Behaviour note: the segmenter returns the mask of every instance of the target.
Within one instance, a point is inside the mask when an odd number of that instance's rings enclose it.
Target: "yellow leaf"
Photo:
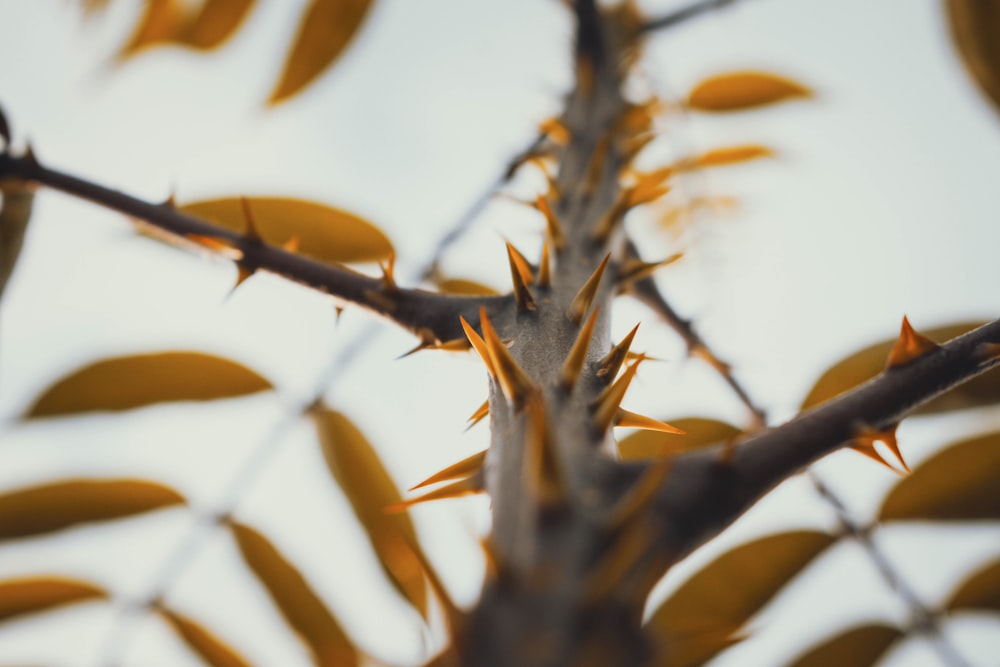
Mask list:
[[[996,108],[1000,109],[1000,26],[1000,5],[991,0],[947,0],[947,12],[952,36],[967,68],[979,86]]]
[[[734,634],[739,628],[735,626],[723,629],[686,636],[673,636],[669,638],[669,644],[664,647],[662,654],[653,664],[657,667],[700,667],[726,649],[742,641],[744,637]]]
[[[249,662],[204,627],[191,619],[178,613],[161,607],[158,611],[187,645],[203,659],[210,667],[251,667]]]
[[[0,297],[13,271],[21,249],[32,210],[35,189],[19,180],[6,180],[0,186],[0,236]],[[0,138],[0,148],[4,143]]]
[[[323,667],[352,667],[359,664],[359,654],[336,620],[299,571],[287,561],[269,540],[257,531],[245,525],[233,523],[231,527],[243,558],[264,586],[288,623],[301,637],[311,650],[317,664]]]
[[[719,75],[708,79],[698,84],[688,97],[687,106],[697,111],[716,112],[736,111],[753,108],[794,98],[809,97],[813,94],[809,89],[793,81],[767,73],[747,71]]]
[[[682,436],[649,430],[638,431],[622,439],[617,446],[621,460],[631,461],[663,458],[715,444],[727,442],[738,436],[743,432],[736,427],[718,420],[703,418],[667,419],[667,422],[685,432]]]
[[[892,644],[904,636],[897,628],[881,624],[872,624],[850,629],[816,646],[796,660],[790,667],[843,667],[849,665],[853,667],[869,667],[875,664]]]
[[[743,625],[808,564],[835,541],[835,537],[821,532],[803,530],[770,535],[739,546],[722,555],[687,580],[653,613],[647,624],[652,636],[664,637],[668,641],[676,637],[682,638],[722,632],[730,633]]]
[[[465,295],[486,295],[490,296],[498,294],[498,291],[493,288],[475,281],[454,278],[452,279],[443,279],[435,281],[438,291],[444,294]]]
[[[945,607],[948,611],[971,610],[1000,612],[1000,561],[994,561],[975,572],[962,583],[950,598]]]
[[[117,519],[185,503],[185,499],[175,491],[167,487],[146,481],[127,480],[74,480],[41,485],[15,491],[0,495],[0,539],[16,538],[44,534],[84,523]]]
[[[0,621],[5,621],[21,615],[45,611],[63,605],[97,599],[107,598],[107,594],[103,589],[85,582],[55,577],[39,577],[0,581]]]
[[[891,351],[899,339],[895,337],[862,349],[839,362],[823,374],[810,391],[800,408],[804,410],[830,399],[870,379],[883,371]],[[933,400],[921,408],[918,413],[927,414],[992,404],[1000,401],[1000,373],[993,372],[983,374]],[[922,331],[923,335],[936,342],[943,342],[980,326],[987,322],[962,322]]]
[[[241,396],[273,388],[271,383],[246,367],[219,357],[193,352],[164,352],[104,359],[79,369],[61,379],[47,389],[27,413],[28,418],[63,415],[94,411],[121,411],[168,401],[200,401]]]
[[[324,458],[334,478],[349,500],[374,549],[389,579],[401,594],[426,618],[428,612],[426,587],[422,561],[414,551],[418,543],[415,531],[410,517],[404,513],[387,514],[385,509],[403,502],[400,493],[369,442],[359,430],[343,414],[324,408],[313,410],[312,416],[315,421]]]
[[[354,37],[371,6],[371,0],[312,0],[300,23],[298,32],[279,81],[269,97],[268,104],[275,105],[295,95],[308,85],[336,60]]]
[[[152,47],[170,44],[189,47],[198,50],[210,50],[219,46],[234,33],[254,5],[254,0],[205,0],[195,5],[184,0],[146,0],[144,13],[130,39],[118,54],[119,59],[124,60]]]
[[[910,475],[900,480],[884,500],[880,513],[881,520],[946,520],[950,521],[1000,519],[1000,454],[1000,433],[993,433],[948,446],[913,470]]]
[[[393,254],[392,244],[380,229],[359,217],[345,211],[305,200],[271,197],[232,197],[190,203],[180,207],[183,212],[213,222],[233,231],[244,232],[248,229],[245,204],[251,212],[256,228],[266,243],[282,247],[292,239],[297,239],[299,253],[325,262],[367,262],[386,259]]]

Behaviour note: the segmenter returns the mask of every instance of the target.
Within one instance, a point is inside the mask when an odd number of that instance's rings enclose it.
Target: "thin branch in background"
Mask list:
[[[835,512],[842,529],[858,543],[886,584],[909,609],[913,629],[926,635],[942,663],[948,667],[969,667],[969,665],[949,639],[941,626],[941,617],[939,613],[927,607],[920,599],[910,584],[892,564],[873,539],[872,533],[877,524],[867,527],[860,526],[851,516],[843,501],[818,475],[815,470],[809,469],[807,475],[815,491]]]
[[[671,28],[704,14],[734,4],[738,0],[701,0],[681,9],[675,11],[658,18],[648,20],[641,28],[641,32],[652,32]]]

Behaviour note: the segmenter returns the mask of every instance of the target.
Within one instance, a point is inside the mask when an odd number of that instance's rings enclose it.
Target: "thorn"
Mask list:
[[[622,365],[629,354],[629,350],[640,324],[636,324],[629,334],[604,357],[600,362],[600,367],[596,374],[599,377],[610,376],[611,380],[617,375]]]
[[[525,283],[523,273],[517,259],[514,258],[519,255],[509,242],[506,244],[512,280],[514,294],[517,304],[517,310],[521,312],[537,309],[537,305],[530,291]],[[530,267],[527,274],[530,276]]]
[[[550,169],[549,164],[550,157],[545,155],[537,154],[529,156],[525,161],[537,167],[544,175],[548,184],[550,193],[558,197],[559,193],[559,186]]]
[[[600,172],[604,165],[608,151],[609,145],[609,137],[605,135],[599,139],[594,147],[590,162],[588,165],[583,188],[583,193],[586,195],[593,193],[596,188],[600,178]]]
[[[553,246],[557,251],[562,249],[565,245],[565,236],[561,224],[554,213],[543,195],[538,195],[536,199],[536,207],[541,211],[545,218],[548,237],[551,241]]]
[[[390,253],[384,265],[380,260],[379,262],[379,266],[383,273],[382,280],[384,292],[393,292],[398,291],[398,286],[395,281],[394,276],[395,253]]]
[[[467,420],[468,424],[465,430],[469,430],[483,419],[489,414],[489,400],[487,399],[482,404]]]
[[[282,244],[281,248],[287,252],[292,253],[298,253],[300,246],[300,240],[297,235],[293,235],[287,240]]]
[[[433,484],[457,479],[461,477],[466,477],[471,475],[482,469],[487,452],[487,450],[483,450],[443,469],[414,486],[408,490],[411,491]]]
[[[551,287],[551,263],[549,243],[546,240],[543,244],[539,267],[539,272],[537,281],[537,285],[543,288],[547,288]]]
[[[625,210],[653,202],[670,192],[671,187],[667,185],[663,185],[645,186],[637,185],[630,188],[626,191],[626,201]]]
[[[575,324],[579,325],[594,299],[596,295],[602,277],[610,257],[610,253],[608,253],[597,268],[580,289],[569,306],[567,313],[567,317]]]
[[[638,364],[633,364],[627,367],[621,378],[601,392],[592,405],[594,412],[594,422],[599,432],[604,432],[610,427],[617,416],[620,405],[629,386],[636,374]]]
[[[655,419],[619,408],[615,418],[615,425],[621,427],[629,427],[666,433],[670,434],[685,435],[685,431],[669,424]]]
[[[339,324],[341,316],[344,311],[344,306],[335,306],[335,324]]]
[[[240,198],[246,225],[246,229],[244,235],[245,240],[253,244],[263,244],[263,239],[251,210],[249,199],[244,196]]]
[[[567,144],[571,138],[568,130],[561,120],[554,118],[549,118],[540,123],[539,130],[543,133],[554,143],[561,146]]]
[[[433,344],[426,346],[426,349],[433,350],[456,352],[469,350],[471,346],[469,342],[466,338],[460,338]]]
[[[565,488],[558,470],[557,459],[547,425],[544,399],[540,392],[535,392],[529,400],[527,406],[524,466],[524,476],[534,493],[539,505],[554,504],[565,498]]]
[[[22,157],[28,162],[36,166],[39,166],[39,162],[33,146],[29,141],[26,146],[25,152],[24,152]]]
[[[531,265],[523,255],[510,243],[506,241],[507,250],[509,258],[512,264],[512,272],[515,268],[525,285],[531,285],[534,281],[534,275]]]
[[[669,472],[672,466],[670,458],[649,465],[638,480],[631,486],[609,512],[607,525],[614,527],[622,527],[629,522],[643,509],[647,507]]]
[[[184,238],[202,247],[238,261],[242,258],[243,252],[234,247],[227,241],[210,236],[194,234],[185,234]]]
[[[476,474],[413,498],[394,503],[383,508],[383,512],[387,514],[395,514],[403,512],[415,505],[434,500],[451,499],[484,492],[485,488],[480,475]]]
[[[567,393],[571,392],[580,376],[584,365],[600,307],[596,307],[586,323],[579,332],[577,337],[560,370],[559,381],[560,387]]]
[[[483,339],[494,365],[498,381],[505,396],[517,406],[522,405],[528,393],[534,390],[534,385],[531,380],[510,354],[508,350],[497,334],[489,320],[485,307],[480,307],[480,321],[483,332]]]
[[[496,380],[497,374],[487,346],[485,342],[466,320],[463,316],[460,316],[460,321],[463,329],[469,341],[484,362],[490,375]]]
[[[397,360],[402,359],[422,350],[430,348],[437,343],[437,337],[428,329],[422,327],[415,332],[420,341],[414,348],[397,357]]]
[[[177,210],[176,193],[172,191],[167,198],[159,205],[162,207],[171,210]]]
[[[905,365],[922,356],[939,348],[938,344],[915,331],[911,326],[905,314],[902,321],[900,336],[890,352],[886,365],[887,370]]]
[[[896,436],[897,423],[888,428],[880,431],[864,426],[857,429],[850,443],[849,447],[881,463],[895,472],[900,472],[891,465],[880,455],[875,447],[875,442],[881,442],[894,454],[904,471],[911,472],[901,453]]]
[[[631,163],[642,150],[657,137],[656,132],[649,132],[638,136],[629,137],[622,148],[623,159],[627,163]]]
[[[995,343],[988,342],[979,344],[974,352],[978,360],[982,362],[990,362],[999,358],[1000,358],[1000,343]]]
[[[676,253],[664,259],[656,262],[645,262],[637,258],[629,258],[620,268],[618,274],[618,285],[623,288],[629,284],[643,279],[649,276],[659,269],[669,265],[681,259],[684,253]]]
[[[630,207],[630,194],[631,190],[622,190],[614,203],[604,216],[599,220],[592,233],[592,237],[595,242],[602,242],[606,241],[616,227],[624,218]]]
[[[238,276],[235,284],[230,291],[227,297],[232,295],[239,286],[241,285],[255,273],[255,269],[249,268],[242,262],[237,262]]]

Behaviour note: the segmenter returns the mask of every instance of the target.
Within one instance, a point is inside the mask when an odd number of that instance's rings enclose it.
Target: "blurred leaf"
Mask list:
[[[0,205],[0,295],[1,297],[9,279],[12,274],[20,252],[32,210],[34,195],[34,188],[18,180],[8,180],[0,184],[0,197],[3,201]]]
[[[952,36],[965,65],[981,89],[989,98],[996,109],[1000,111],[1000,4],[992,0],[947,0],[947,12]]]
[[[185,616],[165,608],[159,608],[159,612],[188,646],[202,658],[210,667],[250,667],[250,663],[204,627]]]
[[[172,489],[162,485],[133,479],[115,480],[75,480],[39,485],[0,495],[0,540],[44,534],[85,523],[123,518],[185,503],[184,497]]]
[[[94,411],[122,411],[162,402],[179,401],[201,401],[236,397],[271,389],[272,384],[250,369],[227,359],[195,352],[164,352],[103,359],[74,371],[46,389],[27,413],[28,418],[63,415]]]
[[[744,637],[733,634],[740,628],[736,627],[728,627],[723,629],[686,636],[671,636],[661,657],[654,661],[655,667],[699,667],[707,662],[726,649],[742,641]]]
[[[400,493],[369,442],[359,430],[343,414],[323,408],[312,411],[324,457],[333,476],[349,500],[373,547],[388,577],[400,593],[426,618],[428,613],[426,585],[421,558],[413,552],[419,543],[410,517],[404,513],[387,514],[386,509],[402,502]]]
[[[50,577],[38,577],[0,581],[0,621],[5,621],[21,615],[45,611],[63,605],[97,599],[107,598],[107,594],[103,589],[88,583],[64,578]]]
[[[684,582],[650,617],[647,626],[652,635],[674,639],[726,632],[727,636],[744,624],[809,563],[837,539],[832,535],[816,531],[803,530],[770,535],[739,546],[720,556]]]
[[[688,451],[731,440],[743,432],[735,426],[713,419],[690,417],[691,418],[670,419],[669,423],[684,431],[683,435],[670,434],[648,430],[638,431],[622,439],[618,444],[619,454],[622,460],[629,461],[664,458]]]
[[[439,292],[446,294],[463,295],[497,295],[498,291],[484,284],[469,280],[453,278],[434,281]]]
[[[393,252],[392,244],[382,231],[370,223],[346,211],[304,200],[270,197],[232,197],[190,203],[180,207],[181,211],[213,222],[233,231],[242,232],[247,231],[246,205],[250,210],[256,229],[267,243],[278,246],[291,242],[297,243],[298,253],[326,262],[367,262],[388,258]]]
[[[802,411],[832,398],[874,377],[883,371],[890,352],[898,340],[894,338],[868,346],[844,359],[825,372],[815,384],[802,404]],[[936,398],[918,410],[917,414],[927,414],[993,404],[1000,401],[1000,373],[993,372],[979,375],[968,382]],[[920,331],[922,335],[936,342],[943,342],[986,324],[983,320],[953,324]]]
[[[138,480],[73,480],[36,486],[0,495],[0,539],[16,538],[43,534],[90,522],[103,521],[127,517],[185,503],[185,499],[173,489],[154,483]]]
[[[231,528],[244,559],[268,591],[273,600],[289,624],[302,638],[312,651],[316,663],[323,667],[351,667],[359,664],[359,654],[333,616],[303,577],[263,535],[248,526],[232,522]]]
[[[254,5],[254,0],[203,0],[197,6],[185,0],[146,0],[144,13],[130,39],[118,54],[119,59],[129,58],[151,47],[170,44],[189,47],[198,50],[210,50],[218,47],[235,32]]]
[[[774,155],[773,151],[765,146],[755,145],[741,145],[714,149],[697,156],[680,161],[677,166],[677,170],[686,170],[726,166],[737,164]]]
[[[1000,612],[1000,559],[985,566],[966,579],[955,592],[945,606],[946,610],[953,611],[967,609]]]
[[[279,81],[267,102],[273,106],[292,97],[309,84],[337,59],[355,35],[372,4],[371,0],[312,0],[300,23],[298,32]]]
[[[894,642],[903,637],[903,633],[897,628],[881,624],[872,624],[855,628],[838,635],[816,646],[797,659],[791,667],[868,667],[875,664],[879,659]]]
[[[948,446],[913,470],[911,474],[898,482],[884,501],[879,515],[882,520],[957,520],[1000,519],[1000,454],[1000,433],[993,433]]]
[[[693,110],[712,112],[738,111],[775,103],[795,98],[809,97],[813,94],[809,89],[793,81],[767,73],[747,71],[714,76],[698,84],[688,97],[687,106]]]

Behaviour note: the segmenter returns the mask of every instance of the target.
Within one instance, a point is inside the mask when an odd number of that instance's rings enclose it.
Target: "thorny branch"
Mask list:
[[[171,203],[155,204],[42,165],[31,153],[17,157],[0,152],[0,180],[11,177],[45,186],[87,200],[145,222],[180,238],[207,237],[226,243],[239,253],[238,263],[245,270],[270,272],[343,300],[363,307],[385,317],[416,334],[428,343],[450,341],[464,338],[459,317],[478,322],[480,305],[494,316],[511,309],[512,301],[509,297],[465,297],[439,294],[417,289],[403,289],[388,279],[370,277],[343,266],[319,262],[268,244],[249,233],[241,234],[217,226],[178,210]]]
[[[708,12],[733,4],[738,0],[702,0],[656,19],[651,19],[644,23],[641,29],[644,32],[651,32],[671,28]]]

